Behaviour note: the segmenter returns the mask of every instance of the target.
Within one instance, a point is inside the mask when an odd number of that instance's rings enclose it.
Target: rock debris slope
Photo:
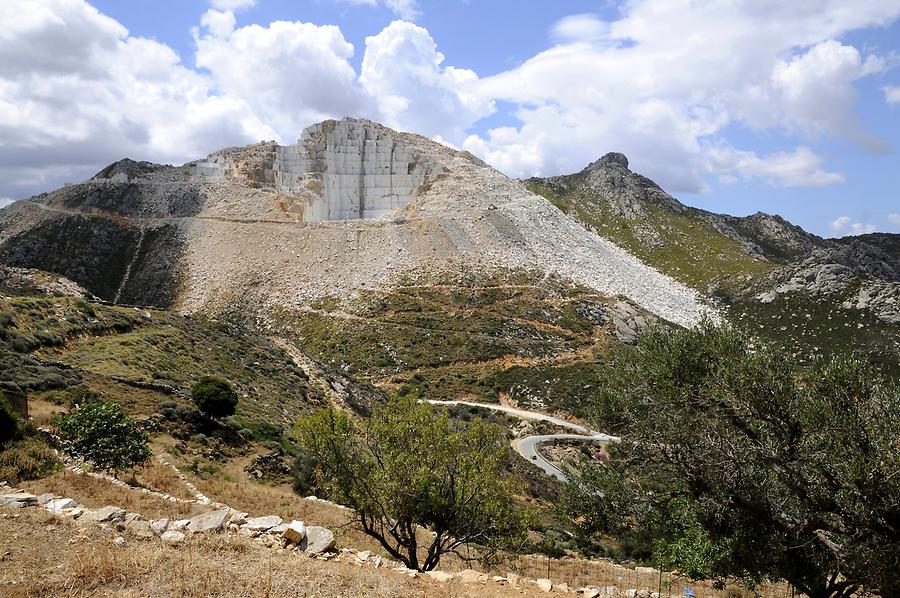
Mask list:
[[[0,213],[0,260],[18,267],[37,267],[65,274],[101,297],[129,302],[169,303],[184,312],[208,311],[214,313],[238,305],[258,307],[263,314],[273,307],[299,307],[323,296],[350,296],[355,289],[391,286],[413,277],[510,268],[557,274],[606,294],[624,296],[661,317],[683,325],[694,325],[708,310],[696,292],[647,265],[613,243],[586,230],[546,200],[467,153],[456,151],[419,136],[399,133],[367,120],[325,121],[304,131],[297,145],[281,146],[271,142],[218,151],[206,158],[177,168],[123,160],[105,169],[90,181],[16,203]],[[47,254],[86,255],[87,262],[57,264]],[[70,232],[86,228],[100,231],[74,247]],[[148,291],[154,277],[165,282],[166,293]]]

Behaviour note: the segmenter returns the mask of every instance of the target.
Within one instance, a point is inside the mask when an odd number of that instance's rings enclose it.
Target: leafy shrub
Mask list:
[[[237,395],[227,380],[213,376],[203,376],[193,387],[191,391],[192,398],[202,412],[208,416],[214,418],[226,417],[234,414],[238,399]]]
[[[6,401],[0,396],[0,448],[18,438],[20,431],[18,418]]]
[[[36,438],[28,438],[11,444],[0,453],[0,480],[5,480],[13,484],[24,481],[42,478],[59,469],[60,463],[54,452],[48,445]]]
[[[103,470],[112,471],[131,469],[143,464],[150,457],[149,434],[143,430],[138,422],[125,414],[118,403],[98,401],[85,404],[72,413],[61,418],[59,425],[60,435],[68,452],[74,456],[82,458]]]

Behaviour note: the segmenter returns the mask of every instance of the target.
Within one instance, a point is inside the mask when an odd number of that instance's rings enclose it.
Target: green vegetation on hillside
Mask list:
[[[131,413],[146,415],[154,412],[159,401],[174,398],[186,401],[191,386],[202,376],[212,371],[229,379],[241,397],[237,416],[247,422],[280,422],[284,427],[314,406],[323,404],[324,398],[284,351],[267,338],[246,329],[200,318],[183,317],[164,311],[142,310],[92,303],[69,297],[26,297],[0,298],[0,384],[46,396],[55,401],[76,402],[86,391],[120,403]]]
[[[772,303],[763,303],[751,298],[734,304],[728,308],[729,319],[756,336],[779,346],[789,352],[802,364],[808,364],[816,356],[830,358],[858,353],[884,372],[900,379],[900,324],[891,324],[879,319],[868,311],[842,308],[843,295],[816,299],[797,292],[778,296]]]
[[[394,290],[361,292],[359,298],[349,302],[323,301],[313,310],[280,311],[273,319],[282,325],[281,334],[291,339],[321,361],[335,364],[354,376],[407,390],[418,391],[432,399],[475,398],[492,402],[507,394],[523,404],[545,401],[548,409],[576,407],[576,403],[598,385],[593,365],[615,341],[610,332],[607,313],[613,301],[593,291],[550,278],[544,280],[519,273],[501,272],[492,277],[409,281]]]
[[[583,540],[609,533],[651,546],[656,565],[677,569],[697,579],[739,577],[754,585],[766,579],[785,579],[812,598],[843,597],[869,592],[891,597],[900,593],[900,504],[900,446],[895,435],[900,426],[900,390],[862,359],[818,360],[804,368],[786,351],[730,329],[705,324],[694,330],[655,330],[643,336],[636,348],[625,348],[617,382],[608,388],[622,409],[625,442],[610,446],[610,462],[584,460],[562,503],[562,509]]]
[[[515,497],[518,484],[503,473],[509,459],[509,445],[503,430],[478,418],[462,426],[413,397],[395,398],[377,408],[369,419],[357,424],[344,413],[327,410],[298,421],[295,432],[299,444],[317,463],[321,483],[335,500],[354,509],[354,516],[365,532],[377,540],[390,555],[413,570],[430,571],[449,553],[462,554],[462,549],[473,545],[473,558],[492,563],[500,550],[513,550],[524,545],[526,538],[526,519]],[[418,531],[423,527],[433,533],[425,540]]]
[[[617,215],[604,202],[585,194],[579,187],[576,181],[568,191],[562,192],[547,184],[535,181],[527,181],[528,190],[544,197],[565,213],[598,234],[611,240],[648,264],[689,286],[705,292],[713,285],[729,287],[770,271],[774,265],[750,257],[738,242],[724,235],[708,224],[698,219],[657,206],[649,202],[644,205],[650,216],[646,219],[630,220]],[[661,245],[653,246],[642,241],[638,232],[638,228],[652,228],[662,241]]]

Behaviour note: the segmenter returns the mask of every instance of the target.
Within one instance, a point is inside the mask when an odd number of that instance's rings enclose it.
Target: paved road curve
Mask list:
[[[537,452],[537,446],[542,443],[560,440],[598,442],[619,442],[618,437],[594,431],[584,426],[559,418],[535,412],[526,411],[502,405],[460,401],[452,401],[430,400],[430,404],[440,406],[464,405],[488,409],[505,413],[523,419],[544,421],[576,431],[579,434],[558,434],[530,436],[514,439],[511,444],[514,450],[527,460],[540,468],[547,474],[565,482],[567,478],[564,472],[549,462]]]

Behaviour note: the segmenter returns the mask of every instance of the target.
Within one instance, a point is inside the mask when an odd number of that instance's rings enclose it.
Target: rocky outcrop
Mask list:
[[[304,132],[298,144],[281,147],[272,142],[219,151],[200,161],[173,168],[121,160],[91,180],[0,209],[0,262],[62,273],[106,301],[174,307],[184,313],[239,313],[249,322],[264,324],[280,310],[301,308],[325,297],[348,297],[361,288],[396,286],[411,274],[439,279],[470,272],[490,274],[498,268],[555,274],[608,295],[622,295],[666,320],[690,326],[710,310],[696,293],[648,266],[624,250],[586,230],[541,197],[469,155],[415,135],[393,131],[369,121],[348,119],[317,124]],[[624,156],[609,156],[594,173],[614,187],[649,189],[665,201],[665,193],[629,172]]]
[[[206,181],[239,177],[253,184],[270,184],[290,198],[302,222],[312,222],[383,219],[391,217],[415,200],[442,171],[441,166],[404,142],[390,130],[374,122],[347,119],[340,121],[331,120],[306,128],[297,144],[285,146],[264,144],[247,149],[233,148],[214,153],[205,160],[191,165],[195,180]]]

